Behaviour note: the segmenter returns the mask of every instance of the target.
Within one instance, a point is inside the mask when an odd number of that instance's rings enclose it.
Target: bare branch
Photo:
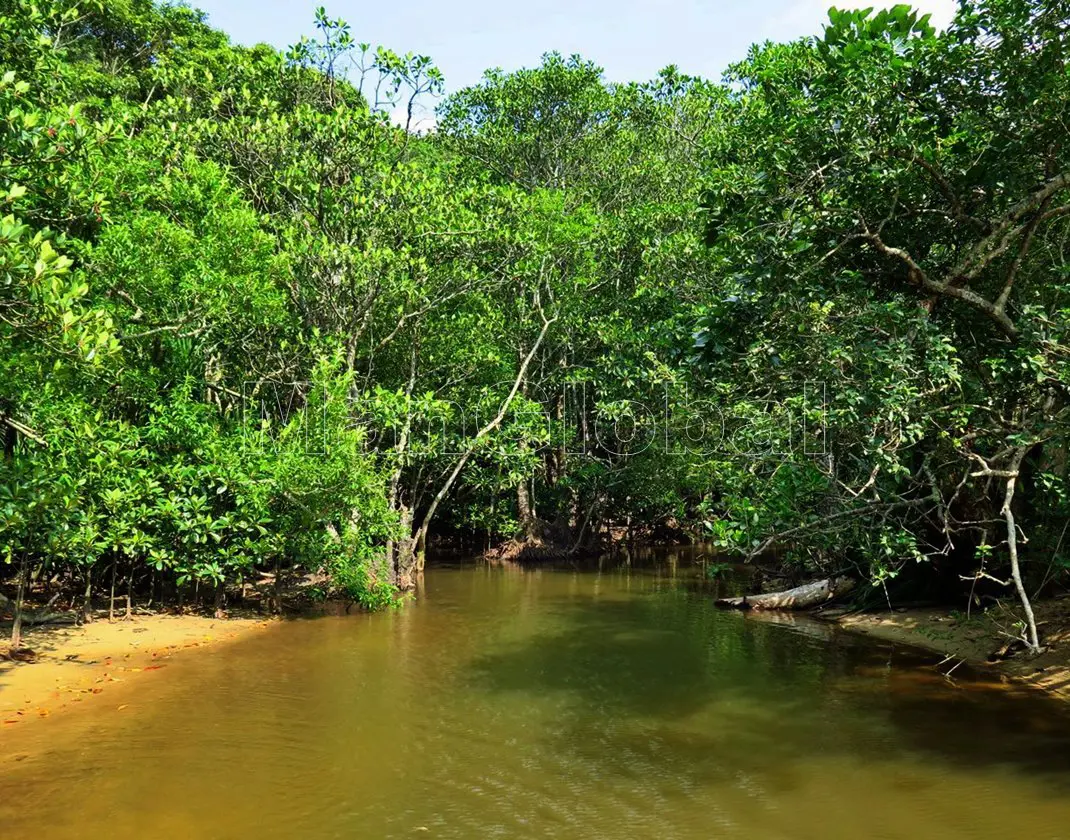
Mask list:
[[[941,296],[951,297],[962,301],[985,315],[995,323],[1004,334],[1013,339],[1018,337],[1018,328],[1000,307],[967,287],[959,285],[953,285],[949,282],[933,280],[914,259],[910,253],[900,248],[887,245],[879,235],[868,231],[861,236],[871,243],[878,251],[903,263],[907,268],[909,282],[917,287]]]

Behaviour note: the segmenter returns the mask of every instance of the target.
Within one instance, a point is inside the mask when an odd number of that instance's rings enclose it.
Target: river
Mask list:
[[[658,552],[647,562],[607,561],[591,569],[526,570],[470,564],[431,567],[416,601],[394,612],[288,620],[238,642],[177,657],[163,672],[142,678],[123,712],[87,710],[19,734],[24,761],[4,761],[0,800],[1,836],[45,838],[413,838],[748,838],[754,840],[1070,837],[1070,718],[1062,704],[974,678],[947,681],[933,669],[934,656],[878,643],[805,621],[777,622],[716,610],[687,553]]]

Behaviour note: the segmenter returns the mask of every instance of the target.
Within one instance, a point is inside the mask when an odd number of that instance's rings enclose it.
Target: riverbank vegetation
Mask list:
[[[0,417],[5,445],[0,475],[0,573],[14,614],[28,594],[49,591],[90,614],[94,597],[225,604],[228,590],[306,572],[374,608],[415,584],[430,537],[575,555],[606,539],[673,529],[756,559],[772,553],[799,574],[852,575],[878,600],[922,589],[980,607],[988,597],[1017,597],[1026,644],[1040,646],[1028,598],[1064,580],[1070,311],[1066,240],[1070,215],[1068,5],[1034,0],[968,0],[944,33],[904,5],[885,12],[833,12],[821,37],[756,47],[719,82],[689,77],[670,67],[649,83],[612,83],[583,58],[548,54],[537,68],[488,72],[480,84],[441,98],[445,82],[430,58],[362,44],[346,23],[319,11],[315,37],[284,51],[234,46],[192,9],[147,1],[14,3],[0,15]],[[439,100],[435,129],[417,131],[416,105]]]

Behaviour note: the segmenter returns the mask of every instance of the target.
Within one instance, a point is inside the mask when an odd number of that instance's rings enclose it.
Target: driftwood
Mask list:
[[[855,587],[855,580],[845,577],[835,577],[821,580],[780,592],[730,598],[723,598],[716,601],[717,606],[736,609],[775,610],[801,610],[814,607],[849,593]]]

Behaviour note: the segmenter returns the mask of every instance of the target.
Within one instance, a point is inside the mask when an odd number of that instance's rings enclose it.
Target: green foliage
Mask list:
[[[135,3],[42,12],[28,4],[14,7],[0,58],[28,76],[5,70],[0,86],[3,142],[0,177],[12,213],[0,221],[0,328],[4,342],[0,413],[6,434],[1,487],[4,559],[28,556],[55,576],[94,574],[117,565],[132,582],[232,584],[282,569],[335,572],[342,586],[383,561],[381,547],[393,528],[382,475],[351,422],[346,398],[351,385],[329,343],[304,330],[285,293],[293,262],[219,163],[182,150],[175,124],[166,121],[168,84],[188,93],[188,48],[211,48],[235,69],[246,60],[187,11]],[[298,382],[292,402],[282,405],[266,396],[276,382]],[[383,601],[382,587],[368,586],[374,605]]]
[[[684,529],[744,554],[775,548],[798,566],[858,569],[880,585],[935,558],[955,556],[954,576],[1003,562],[1001,478],[1014,471],[1019,515],[1055,551],[1066,491],[1067,285],[1066,9],[1024,0],[968,1],[944,34],[911,8],[832,12],[823,37],[757,47],[717,85],[668,68],[647,84],[608,84],[594,63],[549,52],[537,68],[495,71],[441,103],[436,132],[414,132],[417,107],[443,91],[443,77],[428,57],[362,43],[347,22],[316,10],[316,35],[285,51],[234,46],[190,8],[147,0],[39,4],[16,0],[0,13],[0,414],[5,437],[0,493],[3,556],[70,581],[117,571],[133,587],[225,587],[271,574],[307,575],[371,608],[390,605],[419,569],[428,528],[551,541],[570,551],[593,546],[608,527]]]
[[[770,548],[776,534],[823,566],[853,563],[881,583],[920,561],[959,557],[958,574],[1008,564],[1008,553],[990,556],[1003,517],[1004,489],[992,479],[1011,471],[1021,493],[1043,486],[1020,511],[1043,533],[1065,516],[1064,312],[1066,175],[1070,162],[1051,125],[1066,118],[1066,8],[1021,2],[967,2],[952,28],[938,37],[925,19],[902,5],[885,12],[832,10],[824,38],[758,48],[729,74],[735,92],[706,177],[707,241],[720,266],[719,301],[701,319],[694,350],[698,366],[726,382],[731,405],[787,405],[796,417],[818,422],[822,439],[807,441],[816,456],[723,461],[724,500],[710,512],[718,539],[752,551]],[[792,400],[802,381],[821,383],[820,405]]]

